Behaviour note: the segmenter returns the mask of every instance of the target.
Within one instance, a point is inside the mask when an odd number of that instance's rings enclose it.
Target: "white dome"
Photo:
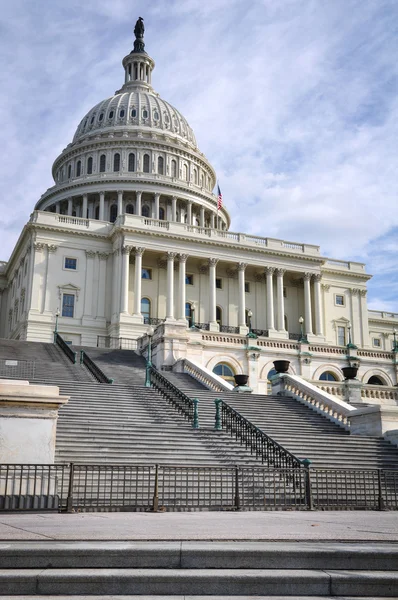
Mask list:
[[[158,131],[167,132],[179,137],[196,149],[196,141],[193,131],[186,120],[177,109],[164,100],[155,92],[138,88],[119,92],[98,104],[89,111],[79,124],[73,139],[73,143],[79,142],[87,136],[92,136],[93,134],[121,130],[147,128],[154,132]]]

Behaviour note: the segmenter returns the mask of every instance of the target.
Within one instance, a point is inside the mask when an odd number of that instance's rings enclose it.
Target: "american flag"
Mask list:
[[[222,202],[223,198],[222,193],[218,184],[218,197],[217,206],[217,210],[220,210],[222,207]]]

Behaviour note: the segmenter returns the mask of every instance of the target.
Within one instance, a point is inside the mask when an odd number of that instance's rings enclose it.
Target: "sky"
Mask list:
[[[0,0],[0,119],[3,139],[0,167],[0,260],[7,260],[37,200],[52,183],[51,166],[56,157],[72,139],[76,128],[86,112],[101,100],[111,96],[123,83],[122,59],[133,47],[135,20],[144,17],[146,50],[157,63],[151,80],[156,91],[186,117],[194,131],[199,146],[216,170],[226,207],[232,218],[231,230],[320,245],[322,256],[364,262],[374,278],[369,282],[368,305],[372,309],[398,312],[398,178],[397,157],[398,89],[398,0],[179,0],[50,0]]]

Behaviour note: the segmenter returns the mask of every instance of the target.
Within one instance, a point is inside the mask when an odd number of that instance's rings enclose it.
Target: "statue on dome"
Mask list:
[[[142,17],[139,17],[135,25],[134,32],[136,38],[134,42],[134,48],[133,52],[145,52],[145,44],[143,40],[144,36],[145,29],[143,19]]]

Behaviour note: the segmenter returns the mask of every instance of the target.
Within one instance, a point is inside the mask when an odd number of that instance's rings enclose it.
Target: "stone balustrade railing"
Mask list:
[[[361,398],[365,403],[368,399],[370,403],[383,403],[395,405],[398,403],[398,387],[376,386],[378,385],[361,384]],[[345,394],[345,386],[344,382],[313,381],[313,383],[317,388],[321,389],[331,395],[344,398]]]
[[[227,391],[231,391],[235,387],[205,367],[199,365],[188,359],[181,359],[174,364],[173,371],[188,374],[201,383],[210,389],[218,392]]]
[[[284,373],[277,375],[272,378],[272,393],[282,396],[287,396],[292,397],[326,417],[340,426],[348,430],[350,425],[350,414],[355,413],[356,409],[342,400],[298,376]]]

